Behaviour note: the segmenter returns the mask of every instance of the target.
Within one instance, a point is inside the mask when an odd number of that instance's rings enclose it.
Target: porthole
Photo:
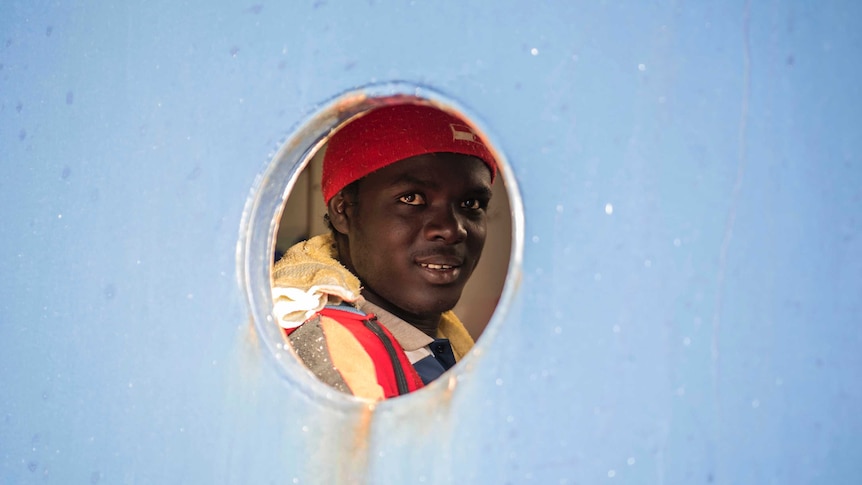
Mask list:
[[[328,227],[323,215],[328,211],[321,191],[336,200],[331,187],[321,187],[322,162],[330,150],[330,161],[345,152],[355,159],[356,148],[342,142],[357,127],[387,113],[420,112],[421,119],[441,117],[450,122],[452,143],[476,148],[431,149],[411,162],[420,167],[438,163],[454,166],[441,179],[410,181],[444,189],[408,195],[394,210],[412,210],[405,220],[416,221],[414,214],[425,213],[421,229],[430,233],[422,238],[456,242],[453,246],[470,246],[480,224],[486,228],[484,248],[453,310],[477,344],[440,378],[422,386],[417,395],[428,389],[451,388],[478,353],[487,352],[519,281],[523,240],[523,220],[520,195],[507,158],[481,122],[457,103],[434,90],[406,83],[391,83],[365,87],[342,94],[324,105],[286,139],[253,189],[244,211],[238,250],[240,280],[246,294],[255,329],[264,352],[272,356],[279,373],[303,391],[339,404],[358,401],[354,394],[377,400],[381,395],[356,392],[357,381],[348,379],[348,367],[366,365],[364,357],[348,361],[336,354],[326,371],[308,368],[309,359],[299,344],[294,326],[316,314],[316,304],[328,299],[310,291],[285,301],[282,265],[274,277],[274,264],[295,244],[321,234],[341,235],[339,221]],[[417,256],[418,251],[408,255],[421,270],[421,285],[412,286],[413,273],[401,280],[404,288],[416,288],[403,304],[390,305],[386,291],[371,292],[373,285],[364,281],[361,291],[328,298],[331,308],[340,298],[348,302],[361,294],[381,314],[403,315],[402,308],[418,308],[420,316],[447,308],[473,263],[468,251]],[[345,181],[360,179],[361,204],[354,205],[345,194],[343,204],[330,206],[330,211],[340,221],[342,210],[351,216],[344,227],[355,227],[354,221],[364,220],[359,232],[352,232],[348,244],[339,244],[332,255],[356,272],[372,273],[364,268],[386,267],[362,256],[373,251],[345,250],[343,246],[387,247],[381,242],[370,246],[369,241],[405,230],[404,226],[389,230],[393,217],[378,218],[384,225],[369,222],[378,209],[368,209],[374,200],[391,201],[385,190],[371,189],[374,176],[358,177],[351,173]],[[483,207],[483,187],[490,185],[494,194],[487,208]],[[386,320],[382,330],[397,347],[404,334],[395,339]],[[392,176],[402,180],[405,174],[424,173],[412,167]],[[379,228],[372,238],[362,233],[365,227]],[[390,281],[389,273],[375,280],[373,275],[362,279],[369,281]],[[317,330],[329,336],[329,328],[324,321]],[[371,168],[374,175],[385,172],[381,167]],[[303,332],[311,332],[311,325],[302,325]],[[365,340],[345,337],[354,344]],[[314,295],[307,308],[301,304]],[[293,312],[302,306],[300,319]],[[388,167],[401,167],[400,159]],[[414,364],[415,353],[406,352]],[[382,160],[376,154],[367,160]],[[334,180],[331,168],[327,180]]]

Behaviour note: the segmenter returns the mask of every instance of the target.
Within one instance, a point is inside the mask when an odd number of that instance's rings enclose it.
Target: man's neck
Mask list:
[[[366,287],[362,289],[362,295],[365,299],[389,312],[413,326],[432,338],[436,338],[441,316],[440,314],[424,315],[417,315],[406,311],[394,305],[381,297]]]

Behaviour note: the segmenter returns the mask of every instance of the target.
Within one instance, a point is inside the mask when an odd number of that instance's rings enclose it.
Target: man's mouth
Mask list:
[[[457,266],[445,264],[422,263],[419,265],[427,269],[443,271],[450,270],[456,268]]]
[[[459,257],[450,255],[435,255],[430,257],[420,258],[414,262],[421,268],[428,282],[437,285],[447,285],[455,282],[459,280],[462,273],[463,260]]]

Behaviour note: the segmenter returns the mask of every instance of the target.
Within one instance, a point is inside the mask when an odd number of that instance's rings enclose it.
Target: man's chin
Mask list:
[[[432,301],[418,303],[412,306],[416,311],[410,312],[419,315],[436,315],[444,313],[454,308],[460,298],[460,292],[455,298],[450,297],[443,299],[439,299]]]
[[[392,305],[389,309],[403,318],[408,321],[414,317],[423,318],[434,317],[453,309],[458,302],[461,296],[462,288],[455,289],[451,288],[447,291],[442,291],[438,288],[434,292],[435,288],[429,289],[427,287],[422,290],[417,290],[410,293],[423,296],[420,298],[415,298],[406,300],[400,299],[391,299],[381,298],[387,302],[382,305],[385,309],[388,305]]]

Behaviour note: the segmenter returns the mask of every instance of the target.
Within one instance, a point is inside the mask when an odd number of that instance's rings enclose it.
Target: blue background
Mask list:
[[[858,483],[862,470],[862,232],[860,4],[853,2],[650,2],[324,1],[259,3],[154,1],[150,2],[10,1],[0,8],[0,483],[555,483]],[[427,85],[469,108],[505,151],[523,197],[525,242],[520,283],[450,393],[445,384],[375,407],[307,390],[281,373],[254,331],[238,276],[237,250],[243,207],[282,141],[333,96],[356,87],[395,80]]]

